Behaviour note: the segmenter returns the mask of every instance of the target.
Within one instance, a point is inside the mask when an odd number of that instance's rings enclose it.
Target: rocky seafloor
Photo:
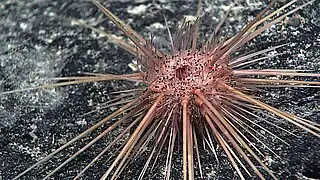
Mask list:
[[[91,2],[84,0],[77,1],[39,0],[1,0],[0,5],[0,92],[38,85],[53,77],[74,76],[86,72],[123,74],[134,71],[129,66],[135,58],[123,50],[114,46],[92,31],[74,24],[74,20],[84,20],[93,24],[104,17]],[[112,108],[85,116],[83,114],[95,109],[97,105],[105,102],[112,98],[108,93],[134,86],[131,82],[106,82],[83,84],[67,87],[24,92],[4,95],[0,95],[0,179],[11,179],[37,161],[111,112]],[[273,27],[243,47],[242,52],[252,51],[285,43],[290,43],[282,56],[257,64],[262,68],[286,68],[311,69],[320,72],[320,4],[318,0],[284,21],[279,25]],[[163,15],[168,19],[168,24],[174,33],[177,24],[187,17],[194,15],[196,11],[196,1],[140,0],[108,0],[104,4],[113,12],[145,37],[155,36],[155,42],[161,47],[169,41]],[[280,155],[281,160],[270,155],[269,166],[280,179],[320,179],[320,139],[291,126],[284,126],[299,137],[291,136],[283,132],[278,132],[279,136],[287,141],[291,146],[284,145],[271,138],[264,139],[271,148]],[[268,88],[268,93],[261,95],[264,101],[280,109],[320,123],[320,90],[313,88]],[[228,19],[222,30],[223,36],[230,36],[239,31],[248,20],[252,18],[268,3],[248,0],[250,1],[240,1],[233,7]],[[238,179],[224,154],[220,153],[219,167],[208,150],[202,150],[201,156],[204,179]],[[104,147],[105,142],[122,129],[119,128],[74,161],[54,175],[54,179],[70,179]],[[20,179],[40,179],[57,166],[98,132],[96,132],[27,174]],[[215,27],[230,5],[229,0],[207,1],[204,9],[208,12],[200,30],[201,36]],[[120,179],[137,179],[147,157],[141,157],[129,165]],[[85,174],[84,179],[98,179],[108,169],[107,156]],[[145,175],[145,179],[162,179],[166,155],[162,153],[154,170]],[[176,150],[172,179],[181,179],[181,163],[180,152]],[[120,32],[106,20],[97,26],[122,37]],[[195,176],[199,177],[198,171]]]

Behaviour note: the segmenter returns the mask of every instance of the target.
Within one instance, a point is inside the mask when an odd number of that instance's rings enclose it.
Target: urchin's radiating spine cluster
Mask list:
[[[152,144],[146,163],[142,169],[138,179],[142,179],[150,165],[152,161],[156,163],[160,153],[166,145],[167,155],[165,170],[165,179],[169,179],[172,165],[172,157],[179,134],[182,133],[183,165],[183,179],[194,179],[194,168],[197,163],[199,173],[202,178],[201,162],[199,156],[199,147],[206,144],[215,153],[213,137],[230,160],[232,166],[241,179],[245,179],[243,172],[252,177],[248,166],[259,178],[264,179],[264,175],[259,171],[255,163],[259,164],[272,178],[276,179],[275,175],[264,163],[262,159],[264,155],[250,140],[253,139],[264,145],[272,154],[277,155],[256,136],[262,135],[256,129],[261,129],[271,136],[284,143],[286,142],[258,123],[253,119],[259,119],[271,126],[290,133],[285,129],[262,117],[259,113],[269,116],[266,112],[272,113],[320,138],[319,124],[281,111],[250,96],[250,92],[257,90],[259,86],[268,85],[276,86],[280,84],[285,86],[302,85],[319,88],[320,82],[272,79],[255,77],[253,76],[295,76],[320,77],[320,74],[302,72],[298,70],[282,70],[278,69],[254,70],[236,69],[270,58],[264,54],[284,46],[282,45],[241,56],[229,58],[236,50],[268,28],[282,20],[289,15],[313,2],[311,1],[283,14],[283,10],[291,6],[296,0],[290,2],[266,16],[268,10],[275,2],[270,3],[257,17],[246,25],[241,32],[225,41],[218,42],[215,38],[217,30],[210,37],[201,48],[197,49],[197,35],[200,22],[201,0],[199,0],[198,11],[198,19],[195,24],[183,23],[173,40],[169,30],[171,41],[171,56],[159,51],[96,0],[91,0],[135,45],[135,46],[83,23],[77,22],[106,36],[109,40],[130,53],[140,58],[139,64],[140,72],[133,74],[122,75],[100,74],[91,74],[86,77],[78,77],[56,78],[58,80],[70,80],[70,81],[21,90],[6,92],[2,94],[42,88],[54,87],[89,82],[112,80],[126,80],[145,83],[147,87],[143,89],[136,89],[118,92],[120,98],[118,102],[114,101],[108,105],[124,104],[122,107],[96,124],[17,176],[17,179],[32,169],[43,163],[73,143],[112,119],[119,118],[112,125],[108,127],[99,135],[47,175],[45,179],[51,176],[108,133],[121,124],[127,124],[122,132],[94,159],[76,176],[77,180],[94,163],[100,159],[106,152],[129,132],[134,130],[101,179],[105,179],[112,175],[112,179],[117,178],[131,160],[144,153],[147,146]],[[245,133],[250,134],[251,138],[246,137]]]

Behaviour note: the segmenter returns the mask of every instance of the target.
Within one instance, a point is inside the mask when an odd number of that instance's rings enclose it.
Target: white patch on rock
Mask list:
[[[82,126],[86,126],[87,125],[87,121],[85,119],[81,119],[83,120],[76,121],[76,124]]]
[[[166,28],[164,25],[158,22],[151,24],[150,27],[156,29],[162,29]]]
[[[190,21],[191,22],[195,22],[197,18],[196,16],[190,15],[184,15],[184,17],[186,20],[186,22]]]
[[[129,63],[128,65],[130,69],[131,68],[133,71],[137,71],[138,69],[137,65],[133,63]]]
[[[305,58],[305,54],[301,53],[297,54],[298,57],[302,59],[303,59]]]
[[[129,8],[128,9],[128,13],[138,15],[146,12],[146,11],[148,7],[148,6],[142,4],[138,6],[131,8],[133,7]]]
[[[21,22],[19,26],[24,32],[27,28],[28,26],[28,24],[27,23]]]

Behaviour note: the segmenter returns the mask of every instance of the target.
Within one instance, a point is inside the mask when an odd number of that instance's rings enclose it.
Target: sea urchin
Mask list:
[[[199,47],[198,30],[201,23],[201,0],[198,3],[197,19],[194,23],[184,22],[173,36],[169,30],[171,53],[165,53],[156,48],[152,43],[147,41],[96,0],[91,1],[132,41],[134,45],[114,36],[105,33],[98,29],[79,21],[77,23],[105,35],[110,41],[139,58],[137,65],[139,72],[132,74],[119,75],[105,74],[88,74],[88,76],[55,78],[54,80],[62,80],[66,81],[25,89],[0,93],[5,94],[43,88],[48,88],[90,82],[113,80],[125,80],[143,83],[144,87],[115,93],[119,95],[115,100],[109,102],[110,106],[123,104],[123,106],[18,175],[15,179],[19,178],[32,169],[45,162],[67,147],[112,119],[118,118],[113,124],[52,171],[44,179],[48,178],[111,131],[121,124],[125,127],[118,136],[107,145],[105,149],[90,162],[74,179],[79,179],[89,167],[98,160],[114,145],[121,139],[125,139],[125,135],[132,131],[129,138],[121,145],[120,151],[113,160],[101,179],[117,178],[130,162],[146,151],[146,147],[151,148],[145,164],[138,179],[142,179],[146,171],[156,163],[160,152],[167,148],[165,172],[165,179],[169,179],[172,165],[173,152],[176,148],[176,144],[182,142],[182,168],[183,179],[195,179],[195,164],[202,178],[201,162],[199,156],[199,146],[208,146],[215,154],[214,141],[219,145],[226,155],[235,171],[241,179],[251,175],[252,170],[261,180],[268,176],[278,179],[264,162],[259,147],[250,141],[255,140],[264,145],[273,153],[274,152],[255,136],[262,135],[255,129],[261,129],[278,140],[284,142],[281,138],[274,134],[254,120],[259,119],[276,129],[286,130],[266,119],[261,114],[268,116],[273,114],[302,129],[320,138],[319,124],[313,122],[279,110],[259,100],[253,96],[253,92],[260,91],[259,87],[274,86],[299,86],[320,87],[320,82],[316,81],[285,80],[270,78],[274,76],[289,77],[320,77],[320,74],[305,72],[293,69],[244,69],[249,65],[271,58],[265,54],[286,45],[285,44],[243,55],[231,56],[241,47],[265,30],[296,11],[313,2],[313,0],[286,12],[284,11],[298,0],[291,1],[275,11],[268,14],[269,8],[274,5],[275,1],[272,2],[251,21],[236,35],[226,40],[218,40],[217,32],[223,23],[219,24],[215,31]],[[261,170],[268,172],[265,175]],[[263,168],[258,169],[257,165]]]

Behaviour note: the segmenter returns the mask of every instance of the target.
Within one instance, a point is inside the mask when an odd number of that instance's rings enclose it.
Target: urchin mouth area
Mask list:
[[[188,74],[188,70],[191,68],[187,65],[183,65],[183,66],[177,68],[176,71],[176,76],[179,80],[183,80],[187,78]]]
[[[188,96],[197,89],[201,89],[205,91],[217,91],[218,87],[218,82],[224,82],[231,77],[232,71],[230,67],[229,68],[226,62],[226,59],[222,59],[211,65],[211,61],[212,57],[204,51],[197,51],[193,52],[189,51],[181,51],[176,55],[168,56],[160,59],[159,67],[160,71],[157,71],[153,77],[158,77],[152,81],[151,85],[149,86],[152,91],[155,92],[178,97],[178,98]]]

